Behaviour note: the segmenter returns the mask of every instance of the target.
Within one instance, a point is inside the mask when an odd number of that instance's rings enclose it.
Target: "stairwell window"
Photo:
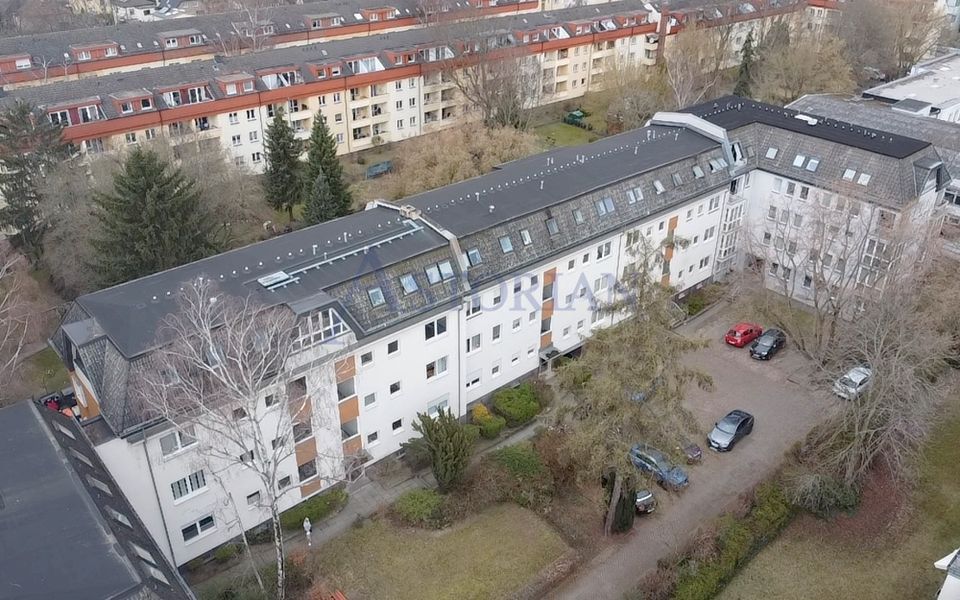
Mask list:
[[[203,533],[213,530],[216,528],[214,517],[212,515],[208,515],[182,528],[181,531],[184,542],[188,542],[198,537]]]
[[[177,431],[174,431],[163,436],[159,440],[161,448],[161,452],[164,457],[174,454],[197,443],[194,426],[186,426]]]
[[[200,470],[172,483],[171,488],[172,494],[175,501],[183,500],[200,492],[206,489],[207,486],[205,478],[205,472]]]

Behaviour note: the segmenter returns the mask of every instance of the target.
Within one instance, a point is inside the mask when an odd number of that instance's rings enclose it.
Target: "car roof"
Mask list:
[[[859,382],[871,376],[870,368],[863,366],[858,366],[851,369],[845,376],[853,380]]]
[[[633,446],[632,451],[642,453],[656,460],[666,460],[666,456],[663,452],[652,446],[642,443],[640,443]]]
[[[772,328],[764,331],[761,337],[770,337],[783,335],[783,333],[780,329]]]
[[[729,420],[727,421],[738,423],[752,416],[745,411],[739,409],[735,409],[726,415],[723,420]]]
[[[760,328],[760,326],[754,323],[746,322],[738,322],[730,329],[737,331],[741,331],[750,328]]]

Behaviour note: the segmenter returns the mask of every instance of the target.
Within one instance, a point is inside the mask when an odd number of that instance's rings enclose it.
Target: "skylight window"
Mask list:
[[[607,197],[596,201],[595,204],[597,210],[598,216],[603,216],[607,214],[615,212],[615,207],[612,198]]]
[[[500,246],[504,255],[513,251],[512,241],[509,236],[503,236],[499,238]]]
[[[807,158],[803,155],[797,154],[799,155],[796,155],[794,160],[792,164],[793,164],[794,167],[802,167],[806,159]]]
[[[675,186],[679,187],[682,183],[682,178],[679,173],[673,173],[671,176],[673,182]]]
[[[372,306],[375,307],[385,304],[385,298],[382,291],[380,287],[375,287],[368,290],[367,293]]]
[[[691,168],[696,179],[702,178],[706,175],[705,174],[702,168],[699,165],[695,165]]]
[[[548,218],[545,222],[548,232],[552,236],[559,234],[559,229],[558,224],[555,218]],[[582,223],[583,219],[582,214],[580,214],[578,209],[574,210],[575,220],[579,214],[579,218],[578,223]]]
[[[521,229],[520,233],[523,245],[526,246],[532,244],[532,239],[528,229]]]
[[[842,178],[846,181],[853,181],[856,175],[856,171],[848,168],[844,172]]]
[[[868,185],[871,179],[871,175],[864,173],[860,173],[860,174],[857,180],[857,184],[864,186]]]
[[[728,167],[728,163],[725,158],[721,157],[720,157],[716,159],[721,168],[725,168]]]
[[[415,279],[412,274],[408,273],[401,276],[400,280],[403,290],[405,294],[411,294],[415,292],[419,289]]]
[[[574,218],[576,224],[581,224],[584,222],[584,218],[582,212],[579,208],[573,210],[573,214]]]
[[[814,172],[816,171],[819,165],[820,160],[816,158],[811,158],[805,167],[807,171]]]
[[[438,267],[440,272],[441,278],[444,280],[452,279],[455,275],[451,262],[449,260],[445,260],[438,263]]]
[[[663,185],[660,180],[654,180],[653,184],[657,194],[661,194],[665,191],[665,187]]]
[[[723,168],[720,160],[716,159],[708,159],[708,166],[711,173],[715,172]]]
[[[627,191],[628,201],[629,204],[634,204],[639,200],[643,200],[643,195],[641,187],[637,187]]]
[[[775,147],[768,147],[768,148],[765,154],[765,158],[772,160],[776,159],[779,150]]]
[[[433,285],[441,282],[442,280],[439,269],[438,265],[434,264],[434,265],[427,266],[424,270],[430,285]]]
[[[478,248],[472,248],[467,251],[466,255],[468,264],[471,266],[477,266],[482,262],[482,258]]]

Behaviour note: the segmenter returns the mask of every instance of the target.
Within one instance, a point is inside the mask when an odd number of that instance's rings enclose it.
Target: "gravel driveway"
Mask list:
[[[679,550],[693,538],[698,528],[731,508],[739,495],[767,477],[779,466],[786,451],[804,436],[838,401],[827,393],[811,391],[807,383],[808,361],[789,345],[769,362],[753,361],[746,349],[736,349],[722,344],[721,336],[731,324],[729,306],[721,304],[677,329],[684,335],[711,340],[710,346],[687,357],[688,363],[712,375],[715,386],[713,392],[689,389],[687,404],[700,423],[704,435],[697,441],[704,450],[703,463],[689,469],[691,485],[680,494],[669,494],[656,487],[655,493],[661,501],[656,513],[637,520],[632,532],[604,550],[561,583],[548,597],[556,599],[603,599],[620,600],[635,587],[645,574],[656,568],[657,561]],[[736,407],[754,414],[756,421],[753,433],[739,443],[731,453],[720,454],[707,450],[705,434],[720,417]]]

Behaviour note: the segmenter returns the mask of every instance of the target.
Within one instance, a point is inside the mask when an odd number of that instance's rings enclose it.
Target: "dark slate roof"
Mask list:
[[[322,290],[367,274],[377,272],[424,253],[447,248],[447,239],[428,227],[402,219],[397,211],[378,207],[318,225],[310,227],[80,297],[77,302],[97,323],[117,349],[128,359],[143,353],[158,343],[156,336],[165,317],[175,310],[178,295],[184,284],[200,277],[214,280],[224,293],[240,297],[251,294],[266,305],[291,304],[308,299]],[[257,282],[259,278],[281,270],[298,277],[300,281],[270,292]],[[420,294],[412,294],[425,304],[430,302],[423,285]],[[391,277],[383,284],[398,287]],[[384,289],[385,293],[401,294],[397,289]]]
[[[831,118],[841,118],[850,123],[861,127],[881,122],[884,130],[893,133],[915,137],[933,144],[954,179],[960,179],[960,124],[917,115],[912,115],[892,110],[889,104],[874,100],[855,98],[845,98],[832,95],[807,95],[790,104],[790,108]]]
[[[502,165],[490,174],[413,196],[407,202],[459,237],[469,235],[584,194],[716,147],[718,143],[685,129],[654,126],[603,139],[587,146],[562,148]]]
[[[81,432],[75,420],[29,402],[23,402],[0,410],[0,455],[7,457],[0,462],[0,600],[17,600],[69,598],[73,600],[133,599],[192,600],[193,595],[165,559]],[[112,511],[122,515],[130,525],[118,523]]]
[[[918,112],[931,106],[930,102],[925,102],[911,98],[907,98],[897,102],[892,105],[895,108],[914,112]]]
[[[735,96],[728,96],[688,108],[683,111],[694,114],[727,130],[736,129],[752,123],[760,123],[781,129],[864,150],[897,159],[903,159],[925,149],[930,143],[911,137],[888,133],[882,130],[857,125],[834,119],[818,119],[815,125],[796,117],[803,114],[797,110],[770,105]]]
[[[102,74],[76,80],[55,82],[42,86],[20,88],[0,93],[0,106],[21,99],[40,106],[50,106],[62,103],[138,90],[152,90],[184,84],[212,81],[216,78],[235,73],[253,74],[257,71],[275,67],[298,66],[360,55],[378,55],[386,71],[396,66],[381,53],[391,50],[408,49],[427,43],[437,43],[437,34],[429,28],[408,30],[373,36],[328,41],[205,60],[119,73]],[[602,9],[595,6],[577,7],[555,11],[490,18],[483,21],[488,30],[527,29],[550,25],[561,25],[572,20],[642,11],[643,3],[638,0],[625,0],[604,5]],[[103,102],[101,106],[108,118],[120,116],[113,102]],[[309,69],[300,69],[304,83],[318,81]],[[210,86],[209,92],[215,100],[225,97],[219,86]],[[267,91],[266,87],[258,77],[255,81],[258,91]],[[349,75],[349,66],[343,65],[343,77]]]

